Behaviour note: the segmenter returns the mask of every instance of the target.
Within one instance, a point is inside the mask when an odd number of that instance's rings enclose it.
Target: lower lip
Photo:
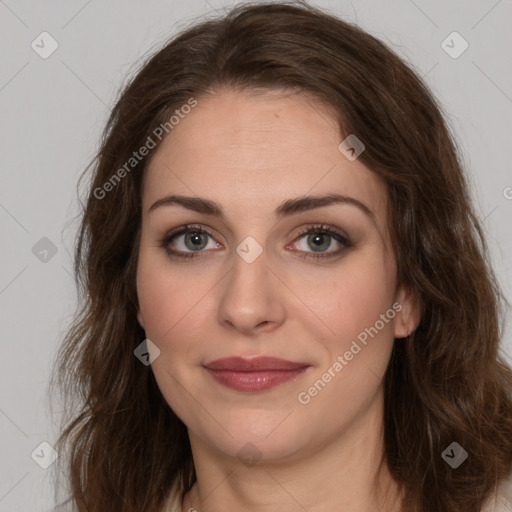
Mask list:
[[[251,392],[264,391],[275,387],[281,384],[296,378],[305,371],[308,367],[304,367],[293,370],[279,370],[257,371],[212,370],[208,368],[205,368],[215,380],[226,387],[239,391]]]

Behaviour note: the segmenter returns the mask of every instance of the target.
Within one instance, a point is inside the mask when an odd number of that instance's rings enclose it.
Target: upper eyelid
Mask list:
[[[312,231],[316,230],[327,233],[330,236],[338,236],[343,240],[335,240],[339,243],[343,244],[344,242],[351,243],[351,238],[344,230],[329,225],[325,223],[309,223],[301,228],[300,233],[297,234],[292,241],[292,243],[308,234]],[[217,243],[221,243],[215,237],[212,229],[202,224],[187,224],[172,230],[165,235],[161,241],[169,243],[175,238],[186,234],[195,230],[206,234],[212,238]],[[183,251],[175,251],[179,253]],[[197,251],[198,253],[205,251]]]

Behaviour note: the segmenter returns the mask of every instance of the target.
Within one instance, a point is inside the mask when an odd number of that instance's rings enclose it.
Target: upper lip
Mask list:
[[[307,363],[295,362],[273,357],[257,357],[248,359],[241,357],[225,357],[205,364],[204,366],[211,370],[251,371],[272,371],[295,370],[309,366]]]

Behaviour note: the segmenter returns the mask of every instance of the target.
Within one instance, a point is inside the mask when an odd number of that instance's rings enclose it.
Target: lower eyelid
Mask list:
[[[172,249],[170,248],[171,244],[176,245],[176,238],[187,236],[188,232],[182,232],[174,234],[165,242],[165,238],[161,245],[163,246],[167,253],[171,255],[175,255],[179,257],[185,255],[203,254],[218,248],[210,249],[205,248],[196,251],[190,250]],[[209,239],[215,243],[215,244],[220,245],[212,235],[206,232],[200,232],[209,237]]]
[[[289,247],[292,244],[297,244],[302,239],[311,234],[321,234],[329,236],[337,242],[341,247],[335,250],[331,250],[323,252],[308,251],[298,250],[297,252],[301,254],[311,255],[313,256],[302,256],[308,258],[318,259],[323,257],[327,258],[337,256],[343,251],[351,246],[350,240],[345,236],[330,229],[324,228],[313,227],[296,236],[294,240],[285,247]],[[192,232],[198,232],[206,235],[218,245],[222,245],[216,239],[214,235],[202,227],[196,226],[191,226],[168,235],[161,240],[160,244],[170,256],[194,258],[213,249],[203,249],[196,251],[186,251],[169,249],[169,245],[178,237],[187,235]],[[192,256],[197,253],[198,256]]]

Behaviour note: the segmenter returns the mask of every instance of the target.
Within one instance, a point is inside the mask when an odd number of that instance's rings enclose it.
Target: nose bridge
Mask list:
[[[246,239],[238,245],[233,260],[233,269],[229,277],[226,292],[235,299],[238,304],[243,304],[245,308],[254,310],[261,307],[265,295],[269,293],[268,272],[267,266],[268,262],[268,256],[261,245],[257,245],[254,239]]]
[[[218,312],[220,322],[231,326],[243,331],[248,332],[261,324],[276,324],[281,321],[284,309],[283,303],[279,296],[278,282],[272,274],[268,267],[268,255],[262,246],[252,237],[246,237],[236,248],[236,254],[234,254],[232,270],[227,277],[223,290]]]

